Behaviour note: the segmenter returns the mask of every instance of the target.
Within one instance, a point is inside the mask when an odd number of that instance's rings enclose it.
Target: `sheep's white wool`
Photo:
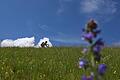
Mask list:
[[[1,47],[14,47],[14,41],[10,39],[6,39],[1,42]]]
[[[24,38],[18,38],[17,40],[13,40],[7,39],[2,41],[1,43],[1,47],[34,47],[35,38],[33,37],[29,38],[28,37]]]
[[[52,43],[48,40],[50,39],[45,37],[42,39],[40,39],[40,40],[37,46],[36,45],[37,48],[41,47],[42,42],[43,42],[47,41],[47,45],[48,43],[49,47],[52,47]]]

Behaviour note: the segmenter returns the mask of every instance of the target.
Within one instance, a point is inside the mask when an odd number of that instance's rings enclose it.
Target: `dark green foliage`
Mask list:
[[[0,48],[0,80],[78,80],[82,79],[80,78],[83,72],[83,70],[79,69],[77,64],[78,64],[79,59],[82,55],[81,50],[83,49],[79,48],[71,48],[73,47],[67,48],[60,47],[58,48],[46,48],[48,49],[42,48],[4,48]],[[101,52],[102,54],[102,62],[100,63],[104,63],[107,64],[107,72],[105,76],[104,75],[104,80],[120,80],[120,61],[119,63],[120,57],[120,49],[118,48],[106,48]]]

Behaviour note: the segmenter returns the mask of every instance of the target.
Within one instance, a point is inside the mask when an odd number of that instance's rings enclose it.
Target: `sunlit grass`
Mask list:
[[[60,47],[62,48],[49,48],[45,49],[41,48],[35,49],[37,48],[0,48],[0,80],[80,80],[81,75],[83,74],[83,70],[79,69],[77,64],[79,60],[80,57],[82,57],[81,48],[72,48],[74,47],[67,48],[63,47],[65,48]],[[102,52],[103,56],[103,60],[102,62],[107,64],[108,67],[106,75],[104,76],[104,80],[120,80],[120,61],[119,63],[120,57],[120,48],[105,48]]]

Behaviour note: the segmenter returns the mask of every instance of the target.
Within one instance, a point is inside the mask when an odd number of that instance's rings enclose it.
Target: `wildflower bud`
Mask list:
[[[101,58],[101,54],[95,53],[94,54],[94,59],[96,62],[100,62]]]
[[[85,59],[81,59],[79,62],[79,68],[82,68],[86,69],[88,65],[88,63]]]
[[[107,67],[105,64],[100,64],[98,67],[98,72],[100,75],[104,75],[106,71]]]
[[[93,47],[93,52],[96,53],[100,53],[101,49],[101,46],[99,45],[97,45]]]
[[[88,51],[87,47],[86,49],[85,47],[82,51],[83,54],[87,53]]]
[[[92,75],[88,76],[83,75],[81,80],[94,80],[94,77]]]
[[[79,63],[79,68],[83,68],[85,66],[85,62],[81,60]]]
[[[101,38],[97,40],[94,45],[104,46],[104,43]]]
[[[98,30],[91,32],[93,33],[95,38],[97,37],[97,36],[101,31],[102,30]]]
[[[92,21],[89,21],[87,25],[87,29],[91,32],[98,27],[97,26],[97,25],[95,21],[94,20],[90,20]]]

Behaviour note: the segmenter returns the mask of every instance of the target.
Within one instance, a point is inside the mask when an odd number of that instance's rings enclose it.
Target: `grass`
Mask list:
[[[0,48],[0,80],[80,80],[82,73],[83,75],[83,70],[79,69],[77,63],[78,65],[79,58],[82,56],[81,51],[82,49],[78,47],[74,48],[70,47],[70,48],[61,47],[58,48],[49,48],[45,49],[41,48],[37,49],[38,48]],[[102,51],[103,57],[102,63],[103,63],[107,64],[108,68],[103,80],[120,80],[120,61],[119,63],[120,57],[120,48],[106,48]]]

